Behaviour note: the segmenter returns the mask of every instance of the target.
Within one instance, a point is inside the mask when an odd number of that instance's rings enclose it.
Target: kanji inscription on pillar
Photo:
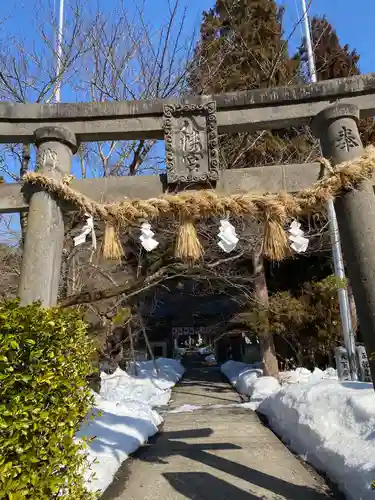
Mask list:
[[[199,105],[193,104],[170,104],[164,105],[164,130],[166,153],[166,162],[168,183],[204,182],[217,181],[219,176],[218,139],[215,101]]]
[[[54,171],[57,167],[58,163],[57,156],[57,152],[48,147],[41,147],[39,153],[38,151],[36,169],[39,170],[45,170],[45,169]]]
[[[357,359],[359,375],[359,379],[364,382],[371,382],[372,380],[369,363],[365,347],[361,345],[357,345],[356,348]]]
[[[345,348],[340,346],[335,349],[335,352],[336,366],[339,380],[349,380],[351,379],[350,374],[349,364],[347,352]]]
[[[359,145],[358,141],[352,129],[344,125],[343,125],[340,130],[337,137],[336,142],[337,147],[348,152],[349,152],[351,148],[358,147]]]

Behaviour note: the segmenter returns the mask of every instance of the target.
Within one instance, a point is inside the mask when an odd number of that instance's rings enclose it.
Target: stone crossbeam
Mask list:
[[[244,169],[237,169],[223,171],[214,191],[225,194],[233,194],[255,192],[266,192],[275,193],[281,191],[295,192],[309,187],[319,178],[320,170],[320,163],[307,163],[303,164],[274,165]],[[144,199],[161,196],[165,190],[166,180],[164,175],[151,175],[147,176],[135,176],[94,178],[72,181],[72,188],[96,201],[109,203],[119,201],[125,197],[134,198],[135,192],[137,198]],[[14,213],[28,210],[27,196],[24,196],[22,184],[14,183],[0,185],[0,213]]]
[[[231,133],[298,126],[309,123],[317,114],[331,104],[343,102],[356,105],[359,109],[362,117],[375,116],[375,72],[350,78],[331,80],[304,86],[293,86],[228,93],[216,95],[187,97],[182,100],[144,100],[119,102],[48,104],[28,104],[0,103],[0,143],[11,143],[32,142],[35,129],[48,126],[64,126],[74,133],[78,141],[153,139],[163,139],[163,105],[179,102],[185,104],[202,104],[209,101],[215,101],[217,108],[217,123],[219,133]]]

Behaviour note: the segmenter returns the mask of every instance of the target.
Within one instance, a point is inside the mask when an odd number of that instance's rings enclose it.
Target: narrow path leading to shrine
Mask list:
[[[117,475],[117,479],[103,496],[103,500],[177,500],[181,499],[208,500],[250,500],[254,499],[275,500],[322,500],[335,497],[320,478],[301,463],[259,419],[255,412],[240,406],[241,398],[224,379],[218,368],[205,366],[197,354],[188,354],[185,361],[186,373],[181,382],[174,388],[171,403],[165,413],[165,420],[162,432],[139,450],[135,456],[126,462]]]

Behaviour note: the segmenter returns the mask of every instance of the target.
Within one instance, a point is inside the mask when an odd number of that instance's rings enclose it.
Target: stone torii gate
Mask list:
[[[335,164],[358,157],[364,152],[357,126],[358,117],[371,117],[375,115],[375,73],[351,78],[333,80],[305,86],[296,86],[185,98],[183,102],[170,100],[60,104],[45,105],[0,103],[0,143],[35,143],[38,149],[37,165],[41,173],[56,179],[61,179],[71,172],[72,160],[80,141],[94,141],[142,139],[166,139],[166,175],[160,175],[77,180],[72,183],[73,188],[97,201],[115,201],[128,197],[147,198],[160,196],[169,187],[180,187],[212,188],[221,193],[229,194],[253,191],[274,192],[282,191],[295,192],[310,186],[319,178],[320,164],[276,165],[247,169],[221,171],[218,158],[218,133],[231,133],[282,128],[311,124],[314,132],[320,140],[323,154]],[[23,305],[39,299],[44,306],[56,305],[64,234],[63,205],[44,191],[31,191],[29,187],[13,183],[0,186],[0,213],[29,211],[28,225],[23,258],[19,294]],[[372,376],[375,381],[375,360],[370,359],[375,350],[375,199],[372,182],[366,181],[355,190],[349,192],[336,201],[338,220],[347,267],[354,294],[359,319],[369,357]]]

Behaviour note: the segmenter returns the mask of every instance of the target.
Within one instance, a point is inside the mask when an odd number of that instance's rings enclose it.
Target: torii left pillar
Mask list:
[[[28,223],[23,253],[19,291],[22,306],[39,300],[44,307],[54,306],[57,302],[64,240],[64,225],[62,209],[59,201],[43,191],[32,193],[29,205]],[[75,135],[67,129],[62,127],[45,127],[36,130],[34,134],[35,143],[38,148],[37,157],[37,167],[40,172],[48,177],[58,180],[71,173],[73,155],[77,150],[77,143]]]

